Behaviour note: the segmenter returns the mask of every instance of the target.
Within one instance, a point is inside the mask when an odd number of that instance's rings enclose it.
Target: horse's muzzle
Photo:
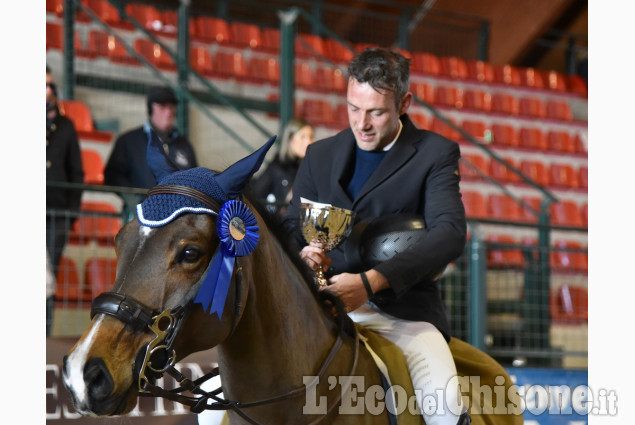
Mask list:
[[[76,394],[77,389],[69,388],[66,378],[64,381],[65,386],[70,394],[74,405],[77,411],[83,415],[96,416],[112,416],[124,413],[128,404],[129,392],[117,397],[112,394],[115,386],[113,377],[102,359],[98,358],[91,358],[85,364],[83,368],[83,378],[85,389],[85,393],[81,395]],[[63,358],[63,374],[68,377],[68,355]]]

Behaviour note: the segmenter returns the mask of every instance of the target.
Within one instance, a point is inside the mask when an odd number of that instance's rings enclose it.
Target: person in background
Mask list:
[[[80,148],[77,133],[71,120],[61,114],[58,105],[58,93],[51,70],[47,65],[46,73],[46,182],[84,183],[84,175]],[[55,212],[47,212],[46,221],[46,241],[47,251],[50,259],[53,276],[57,275],[58,270],[63,251],[68,239],[69,230],[76,218],[67,214],[68,210],[76,212],[80,210],[82,190],[64,189],[46,186],[46,208]],[[53,294],[47,293],[47,321],[46,332],[49,337],[52,324]]]
[[[470,423],[469,415],[462,403],[455,364],[449,348],[449,325],[438,281],[439,272],[463,253],[466,240],[466,218],[459,188],[460,179],[459,168],[460,150],[458,144],[438,134],[416,128],[407,113],[412,101],[412,94],[409,90],[410,61],[399,53],[384,49],[369,48],[353,58],[349,65],[346,101],[350,128],[309,146],[295,178],[292,200],[288,207],[283,223],[305,262],[315,271],[321,266],[326,271],[329,284],[322,289],[338,296],[354,321],[380,334],[401,348],[406,358],[422,415],[428,425],[465,425]],[[426,235],[402,251],[368,269],[352,265],[347,254],[347,241],[329,253],[304,241],[299,214],[301,198],[354,211],[358,222],[384,217],[398,220],[400,215],[417,215],[425,221]],[[435,411],[425,408],[431,398],[437,402]]]
[[[156,178],[148,165],[147,156],[147,148],[150,143],[157,146],[159,150],[174,167],[181,170],[197,167],[197,162],[194,150],[189,140],[175,128],[177,98],[172,90],[167,87],[152,87],[147,94],[147,107],[148,119],[144,124],[121,135],[116,139],[115,144],[105,167],[104,174],[105,185],[140,188],[151,188],[157,184]]]
[[[283,215],[287,205],[291,199],[293,183],[300,163],[305,155],[307,147],[315,141],[315,129],[307,120],[298,117],[289,121],[285,128],[278,153],[275,158],[260,175],[251,182],[250,189],[253,195],[258,199],[265,201],[269,211]]]

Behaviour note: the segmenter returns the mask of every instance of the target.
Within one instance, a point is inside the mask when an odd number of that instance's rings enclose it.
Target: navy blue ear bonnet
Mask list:
[[[150,143],[147,150],[156,149],[148,158],[157,158],[153,162],[149,162],[149,166],[153,171],[158,170],[155,174],[162,175],[156,187],[167,186],[181,186],[196,190],[212,198],[221,205],[232,199],[236,198],[240,195],[252,176],[260,167],[266,154],[275,141],[276,136],[272,136],[261,148],[227,168],[225,171],[219,173],[203,167],[198,167],[181,171],[175,171],[170,174],[163,173],[167,165],[164,154]],[[141,224],[151,227],[157,227],[165,225],[184,213],[204,213],[218,216],[218,211],[213,211],[209,206],[193,197],[174,193],[157,193],[147,197],[143,202],[137,205],[137,218]]]

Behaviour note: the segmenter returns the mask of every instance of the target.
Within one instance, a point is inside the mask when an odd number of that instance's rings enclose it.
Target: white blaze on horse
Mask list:
[[[195,411],[227,409],[231,424],[392,424],[388,409],[378,412],[365,408],[355,414],[340,415],[342,399],[353,386],[352,377],[362,377],[365,389],[382,388],[382,376],[371,354],[360,341],[359,333],[339,301],[325,291],[316,291],[311,273],[295,253],[289,251],[263,218],[242,195],[244,187],[261,164],[275,137],[259,150],[220,173],[203,168],[164,174],[137,211],[137,218],[124,226],[116,237],[115,247],[118,258],[117,272],[112,291],[100,295],[93,301],[91,324],[65,358],[63,370],[64,382],[79,413],[90,416],[124,415],[134,409],[139,392],[167,398],[187,405]],[[179,374],[173,365],[188,354],[217,347],[223,398],[201,389],[201,380],[192,382]],[[455,341],[466,361],[455,358],[460,375],[463,365],[485,362],[480,372],[504,378],[504,383],[496,382],[508,390],[514,388],[506,372],[490,358],[467,344]],[[473,424],[522,424],[522,417],[517,408],[510,415],[488,414],[488,406],[476,403],[471,411]],[[166,391],[154,384],[165,372],[175,376],[183,392]],[[399,423],[423,423],[421,417],[415,414],[407,418],[399,415]],[[318,409],[307,409],[308,396],[320,404]],[[509,402],[521,406],[514,392]],[[333,386],[331,377],[338,377],[338,385]]]

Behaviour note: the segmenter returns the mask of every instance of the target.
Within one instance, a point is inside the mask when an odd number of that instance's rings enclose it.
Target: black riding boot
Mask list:
[[[457,420],[457,425],[470,425],[471,421],[471,419],[468,412],[466,411],[464,411],[459,417],[458,422]]]

